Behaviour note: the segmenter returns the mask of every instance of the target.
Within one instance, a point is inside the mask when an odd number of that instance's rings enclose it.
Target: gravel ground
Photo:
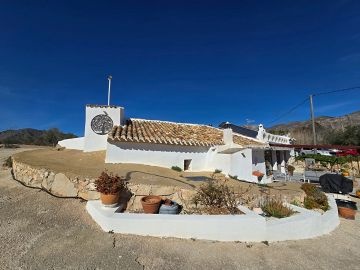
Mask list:
[[[329,235],[309,240],[280,242],[268,244],[264,243],[226,243],[209,241],[185,240],[169,238],[165,239],[150,237],[114,234],[103,232],[92,220],[85,210],[85,202],[73,199],[59,199],[39,190],[26,188],[12,179],[11,175],[9,170],[0,169],[0,243],[1,247],[0,260],[0,269],[343,269],[359,269],[360,261],[360,249],[359,214],[355,221],[341,219],[341,225]],[[0,162],[12,152],[0,149]]]

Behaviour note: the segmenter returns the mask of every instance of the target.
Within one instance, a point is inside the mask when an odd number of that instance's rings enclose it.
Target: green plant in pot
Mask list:
[[[118,204],[120,196],[120,192],[127,189],[126,183],[124,178],[117,175],[113,175],[112,173],[107,173],[107,171],[103,171],[101,174],[95,181],[96,190],[100,193],[100,198],[103,205],[107,207],[114,207]]]

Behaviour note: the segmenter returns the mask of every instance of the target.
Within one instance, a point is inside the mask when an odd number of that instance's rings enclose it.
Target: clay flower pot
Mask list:
[[[360,198],[360,189],[356,191],[356,195],[359,199]]]
[[[145,213],[150,214],[154,214],[158,213],[162,199],[160,196],[149,195],[141,198],[141,202],[144,212]]]
[[[253,171],[252,174],[253,175],[257,177],[262,177],[265,175],[259,171]]]
[[[338,207],[338,212],[340,216],[346,219],[354,220],[355,219],[356,211],[356,210],[346,207]]]
[[[108,207],[114,207],[118,204],[119,200],[119,194],[120,194],[119,192],[115,194],[108,194],[100,193],[100,198],[103,205],[103,206]]]

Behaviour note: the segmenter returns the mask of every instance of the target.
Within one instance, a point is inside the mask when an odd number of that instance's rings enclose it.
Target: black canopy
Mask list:
[[[324,192],[329,193],[339,193],[346,194],[352,192],[353,188],[353,181],[339,174],[325,174],[319,177],[320,184]]]

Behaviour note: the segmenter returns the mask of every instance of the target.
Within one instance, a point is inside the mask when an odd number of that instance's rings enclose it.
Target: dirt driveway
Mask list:
[[[0,269],[359,269],[360,261],[360,223],[359,215],[355,221],[341,220],[341,226],[329,235],[309,240],[280,242],[267,244],[263,243],[228,243],[194,240],[185,240],[169,238],[165,239],[150,237],[114,234],[104,232],[94,223],[85,210],[85,203],[74,199],[57,199],[39,190],[26,188],[13,180],[9,170],[0,169],[0,243],[1,247],[0,260]],[[7,154],[0,150],[0,163]]]

